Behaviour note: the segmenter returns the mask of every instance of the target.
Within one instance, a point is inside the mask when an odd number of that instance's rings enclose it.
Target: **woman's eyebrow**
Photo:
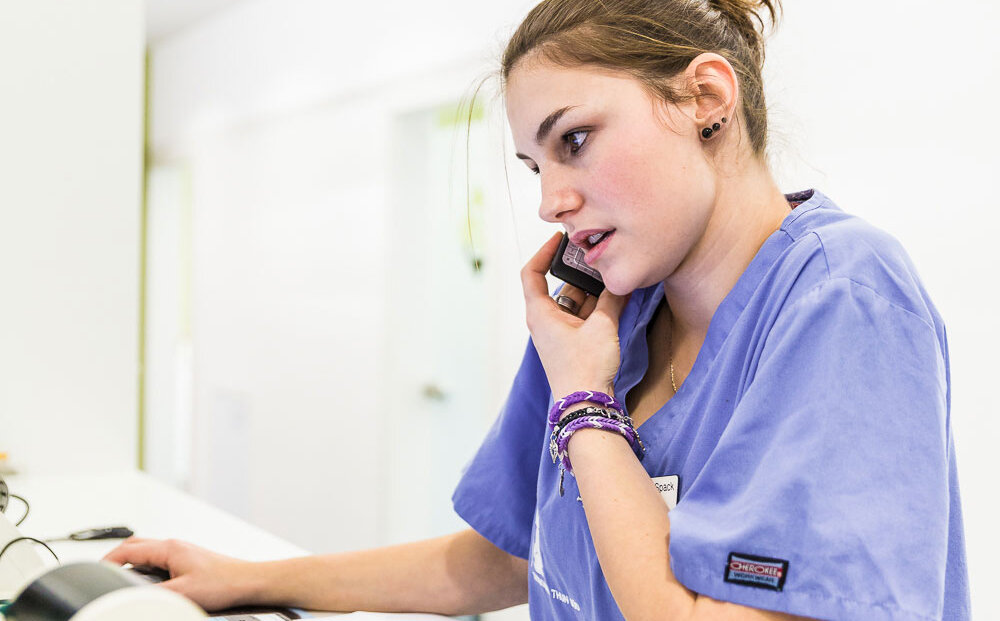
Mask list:
[[[535,140],[536,144],[541,145],[553,127],[566,112],[579,106],[567,106],[550,113],[540,124],[537,131]],[[520,159],[531,159],[522,153],[515,153],[516,157]]]

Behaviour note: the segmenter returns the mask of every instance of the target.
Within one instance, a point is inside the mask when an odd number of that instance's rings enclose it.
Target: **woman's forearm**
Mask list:
[[[340,611],[425,612],[444,614],[474,614],[527,602],[527,561],[507,554],[471,529],[443,537],[383,548],[250,564],[246,589],[247,601],[312,609]]]
[[[627,621],[665,620],[682,621],[709,619],[716,621],[799,621],[807,618],[742,606],[697,594],[683,586],[676,578],[670,567],[670,520],[667,506],[622,436],[595,429],[582,429],[574,434],[568,447],[592,537],[601,567],[613,596]]]
[[[575,433],[569,446],[570,455],[587,519],[600,564],[611,591],[624,617],[630,621],[649,619],[690,619],[694,610],[695,595],[676,580],[669,565],[669,525],[668,508],[622,436],[595,429],[583,429]]]

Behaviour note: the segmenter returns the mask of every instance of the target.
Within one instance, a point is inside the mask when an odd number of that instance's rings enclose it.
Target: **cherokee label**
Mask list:
[[[727,582],[778,591],[782,590],[787,575],[789,563],[785,560],[731,552],[728,558],[724,579]]]

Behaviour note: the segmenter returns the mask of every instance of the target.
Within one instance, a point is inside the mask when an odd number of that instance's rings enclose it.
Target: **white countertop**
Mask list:
[[[158,481],[138,470],[98,474],[4,475],[11,493],[22,496],[30,503],[31,509],[27,519],[18,527],[23,535],[43,539],[64,537],[72,532],[97,527],[128,526],[140,537],[181,539],[223,554],[249,560],[272,560],[304,555],[308,552],[201,500]],[[49,543],[63,563],[75,561],[96,561],[119,544],[121,540],[99,540],[95,541],[61,541]],[[436,615],[353,613],[342,617],[374,620],[383,619],[422,621],[449,618]],[[24,504],[12,498],[6,512],[11,521],[17,521],[22,514]],[[44,549],[38,550],[45,563],[54,566],[55,562]],[[335,613],[312,613],[323,617],[342,616]]]
[[[160,482],[144,473],[133,471],[98,474],[34,475],[9,475],[5,477],[11,492],[27,499],[31,506],[30,514],[19,528],[24,535],[42,539],[62,537],[72,532],[89,528],[120,525],[128,526],[140,537],[182,539],[224,554],[251,560],[269,560],[304,555],[308,552],[205,502]],[[52,547],[62,560],[97,560],[119,544],[118,540],[52,542]],[[21,515],[22,504],[13,498],[6,512],[13,521]]]

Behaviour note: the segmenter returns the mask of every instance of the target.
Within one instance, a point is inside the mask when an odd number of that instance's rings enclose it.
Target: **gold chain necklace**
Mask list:
[[[673,351],[672,350],[672,338],[673,328],[672,313],[671,313],[669,329],[668,348],[668,361],[671,384],[674,394],[676,394],[678,390],[675,380],[673,363],[672,358]]]

